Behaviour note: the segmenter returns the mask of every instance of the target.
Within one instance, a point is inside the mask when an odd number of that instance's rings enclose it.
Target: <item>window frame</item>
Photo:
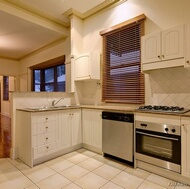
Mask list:
[[[140,51],[140,54],[137,59],[140,59],[138,62],[134,63],[132,62],[127,65],[127,56],[124,63],[118,62],[118,60],[123,61],[119,58],[119,55],[116,55],[116,60],[113,59],[113,53],[109,50],[113,48],[111,48],[109,43],[112,42],[111,45],[113,44],[117,46],[118,40],[116,37],[122,32],[125,31],[130,32],[131,27],[139,27],[138,34],[139,39],[144,33],[144,21],[146,18],[144,14],[140,15],[127,21],[112,27],[100,32],[100,34],[103,38],[103,54],[102,77],[102,101],[107,103],[117,103],[136,104],[140,104],[144,103],[145,99],[144,73],[141,73],[141,46],[137,45]],[[134,72],[134,74],[130,73],[126,73],[128,68]],[[115,63],[115,67],[111,68],[112,61]],[[138,66],[138,71],[135,72],[135,65]],[[129,54],[134,52],[134,48],[130,53],[124,53]],[[141,43],[141,39],[138,40],[137,43]],[[119,53],[123,50],[115,50]],[[126,85],[122,88],[123,83]],[[131,79],[135,81],[127,81]],[[122,85],[118,87],[117,84]],[[125,39],[130,39],[129,37]],[[125,46],[124,44],[121,48]],[[113,73],[115,69],[115,74]],[[116,36],[114,39],[114,35]],[[113,42],[116,41],[116,43]],[[130,56],[133,54],[129,55]],[[112,70],[112,75],[111,73]]]
[[[63,65],[65,70],[65,75],[66,73],[65,56],[61,56],[54,59],[50,60],[46,62],[41,63],[31,67],[30,68],[32,71],[32,81],[31,90],[37,92],[65,92],[66,90],[66,81],[64,81],[64,89],[63,91],[58,90],[59,87],[58,87],[61,82],[58,82],[57,79],[58,75],[57,68],[62,65]],[[54,74],[53,78],[53,82],[48,83],[46,82],[45,81],[45,71],[53,68],[53,74]],[[40,91],[35,91],[35,85],[36,87],[35,78],[35,71],[38,70],[40,71]],[[54,90],[52,91],[48,91],[46,90],[46,86],[50,85],[51,83],[52,85]]]

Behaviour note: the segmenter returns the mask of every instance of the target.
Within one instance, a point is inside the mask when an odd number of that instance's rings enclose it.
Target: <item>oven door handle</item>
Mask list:
[[[178,141],[178,139],[177,138],[173,138],[169,137],[159,136],[155,135],[142,132],[136,131],[136,133],[141,134],[148,136],[152,136],[153,137],[165,139],[169,140],[173,140]]]

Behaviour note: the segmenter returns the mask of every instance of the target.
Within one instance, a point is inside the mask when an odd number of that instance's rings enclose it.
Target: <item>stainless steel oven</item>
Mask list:
[[[176,172],[180,173],[181,171],[181,137],[180,126],[176,125],[162,124],[138,121],[135,122],[136,132],[136,159],[157,166]]]

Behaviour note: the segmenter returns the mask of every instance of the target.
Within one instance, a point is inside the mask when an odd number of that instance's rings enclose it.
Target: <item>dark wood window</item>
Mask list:
[[[9,100],[9,77],[7,76],[3,76],[3,100],[5,100],[5,101]]]
[[[38,92],[43,91],[52,92],[56,91],[60,91],[64,92],[65,90],[65,69],[64,58],[58,58],[55,60],[49,62],[51,63],[46,62],[45,64],[43,63],[39,65],[34,65],[36,66],[31,68],[33,71],[33,79],[32,90]],[[53,61],[53,65],[52,63]]]
[[[107,30],[100,32],[103,37],[103,57],[102,94],[102,101],[106,102],[121,103],[133,103],[138,104],[144,103],[144,76],[141,72],[141,37],[144,32],[144,22],[146,16],[142,15],[135,18],[113,27]]]

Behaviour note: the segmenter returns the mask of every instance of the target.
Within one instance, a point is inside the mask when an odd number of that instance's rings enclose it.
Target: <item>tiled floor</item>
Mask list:
[[[129,166],[107,158],[105,158],[100,155],[90,151],[83,149],[81,149],[70,153],[36,166],[34,168],[30,168],[24,164],[19,160],[11,160],[10,158],[6,158],[0,159],[0,189],[69,189],[124,189],[122,188],[131,189],[163,189],[167,188],[184,189],[190,189],[190,187],[185,186],[168,179],[159,176],[140,169],[134,169]]]

